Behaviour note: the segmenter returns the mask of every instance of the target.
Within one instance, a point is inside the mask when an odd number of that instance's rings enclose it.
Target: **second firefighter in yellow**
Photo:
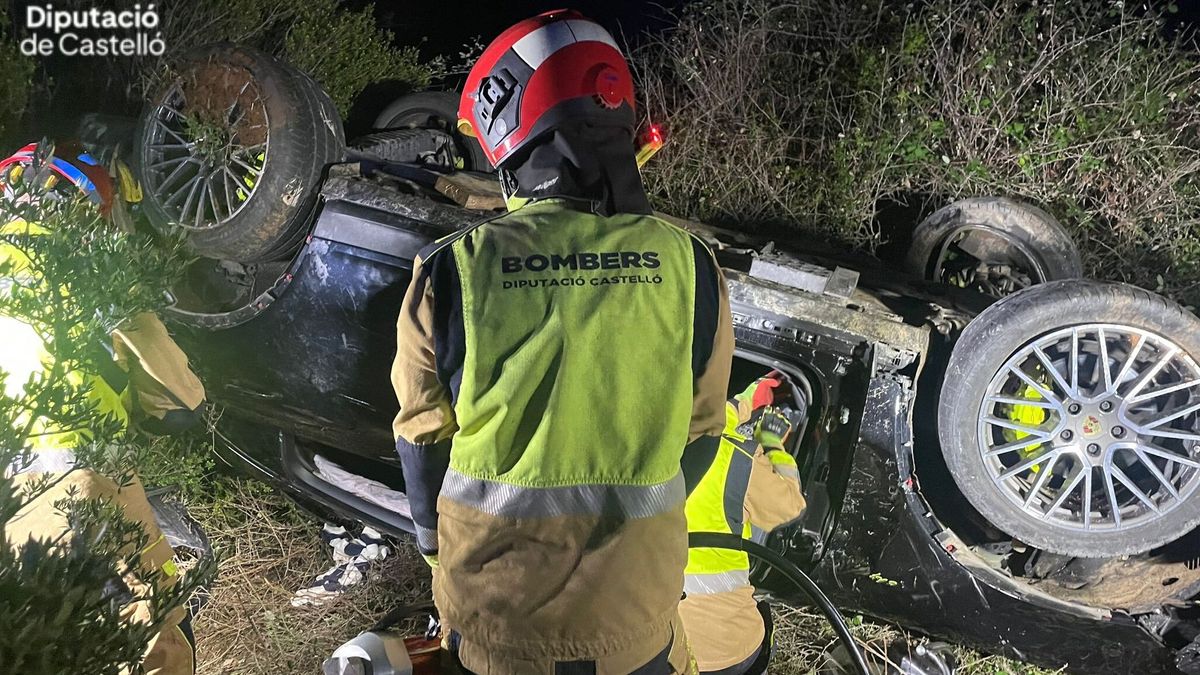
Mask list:
[[[797,519],[805,508],[795,459],[783,448],[792,425],[780,411],[772,406],[773,390],[781,384],[784,376],[771,372],[726,403],[726,425],[716,459],[686,503],[687,528],[692,532],[717,532],[737,534],[746,537],[767,532]],[[764,672],[770,655],[769,609],[756,603],[749,580],[750,562],[745,552],[706,548],[690,549],[685,578],[685,598],[678,608],[700,672],[733,675]]]

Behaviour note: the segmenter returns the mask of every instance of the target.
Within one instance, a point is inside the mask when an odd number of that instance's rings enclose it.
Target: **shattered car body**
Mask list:
[[[936,402],[955,331],[990,303],[989,299],[962,289],[901,278],[872,260],[836,260],[697,224],[680,222],[712,245],[727,275],[738,346],[731,392],[772,367],[788,372],[807,404],[807,419],[793,443],[808,504],[802,521],[772,535],[771,545],[812,574],[840,607],[991,652],[1082,673],[1200,672],[1200,657],[1192,641],[1200,631],[1192,599],[1200,589],[1200,562],[1170,551],[1106,560],[1070,559],[1034,549],[994,531],[957,492],[937,449]],[[411,179],[405,167],[365,162],[334,165],[323,183],[303,246],[289,261],[249,264],[203,259],[191,269],[170,313],[179,339],[222,409],[220,457],[318,508],[399,535],[413,531],[407,516],[339,488],[321,476],[317,461],[328,461],[403,493],[405,480],[394,452],[390,426],[396,407],[389,379],[397,315],[415,255],[424,245],[486,216],[457,206]],[[766,593],[789,598],[797,592],[769,571],[755,570],[756,584]]]

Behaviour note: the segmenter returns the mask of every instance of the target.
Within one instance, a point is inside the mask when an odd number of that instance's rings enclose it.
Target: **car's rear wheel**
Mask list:
[[[965,497],[996,527],[1019,540],[1056,553],[1085,557],[1101,557],[1142,553],[1181,537],[1200,522],[1200,320],[1171,301],[1128,285],[1078,280],[1055,282],[1027,289],[999,301],[972,321],[963,332],[950,358],[939,408],[939,435],[947,466]]]
[[[139,129],[135,164],[145,193],[143,204],[148,217],[159,228],[185,230],[193,248],[201,255],[244,262],[269,260],[287,256],[299,241],[316,198],[324,166],[341,158],[344,142],[340,120],[326,94],[311,79],[259,51],[234,45],[217,45],[194,52],[177,67],[172,78],[146,108]]]
[[[917,226],[905,262],[906,270],[917,277],[964,287],[971,287],[994,297],[1001,297],[1030,286],[1049,281],[1082,277],[1083,273],[1079,252],[1069,234],[1051,215],[1036,207],[1007,198],[983,197],[957,201],[935,212]]]

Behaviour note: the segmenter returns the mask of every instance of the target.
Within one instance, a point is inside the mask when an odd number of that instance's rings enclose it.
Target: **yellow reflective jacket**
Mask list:
[[[672,638],[686,555],[684,472],[698,443],[707,438],[705,459],[720,437],[733,344],[732,323],[723,277],[706,245],[678,227],[650,215],[624,214],[602,217],[566,200],[542,200],[458,233],[419,254],[399,319],[393,379],[401,409],[394,426],[421,553],[440,558],[433,591],[442,619],[462,636],[464,664],[473,671],[471,645],[485,645],[490,659],[583,661],[628,654],[633,668],[652,659]]]
[[[40,371],[49,372],[53,367],[52,358],[47,349],[45,340],[34,327],[18,319],[0,314],[0,342],[4,347],[0,352],[0,369],[7,374],[4,383],[5,393],[12,397],[20,397],[32,376]],[[86,386],[89,400],[99,412],[127,424],[128,414],[122,403],[120,395],[99,376],[75,371],[63,373],[74,386]],[[55,450],[71,450],[87,442],[86,434],[78,429],[63,428],[50,420],[36,419],[33,423],[28,441],[32,450],[38,453]],[[0,263],[10,265],[6,278],[0,279],[0,294],[9,293],[12,285],[32,276],[28,269],[30,262],[25,253],[17,247],[0,241]],[[17,220],[0,227],[0,234],[39,236],[46,232],[40,226]]]
[[[743,405],[735,398],[726,404],[726,425],[716,459],[686,503],[686,513],[689,531],[731,533],[747,538],[760,532],[768,532],[799,517],[805,506],[795,459],[785,451],[764,449],[757,441],[738,432],[739,426],[747,421],[751,406]],[[686,596],[678,608],[701,673],[733,667],[749,658],[763,641],[765,629],[757,609],[749,579],[750,565],[747,553],[722,549],[694,548],[689,550],[684,589]]]

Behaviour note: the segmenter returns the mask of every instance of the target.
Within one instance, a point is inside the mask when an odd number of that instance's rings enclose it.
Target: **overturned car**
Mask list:
[[[814,253],[808,244],[768,240],[676,219],[711,245],[727,275],[738,344],[731,393],[772,368],[790,375],[789,411],[799,423],[792,442],[809,507],[800,522],[774,534],[770,545],[810,572],[841,607],[988,651],[1081,673],[1200,673],[1200,543],[1194,530],[1200,520],[1200,321],[1174,303],[1135,287],[1081,279],[1079,256],[1067,235],[1048,213],[1007,198],[978,198],[950,204],[917,225],[903,272],[866,258]],[[222,411],[220,457],[318,509],[401,535],[412,531],[390,427],[396,406],[388,375],[396,340],[395,320],[417,250],[504,205],[476,147],[453,131],[453,100],[431,92],[401,99],[381,115],[376,131],[346,147],[336,110],[316,84],[288,66],[251,50],[223,45],[194,56],[146,109],[133,142],[148,217],[161,228],[186,229],[197,255],[166,314]],[[783,580],[762,569],[755,580],[762,592],[793,595]]]

